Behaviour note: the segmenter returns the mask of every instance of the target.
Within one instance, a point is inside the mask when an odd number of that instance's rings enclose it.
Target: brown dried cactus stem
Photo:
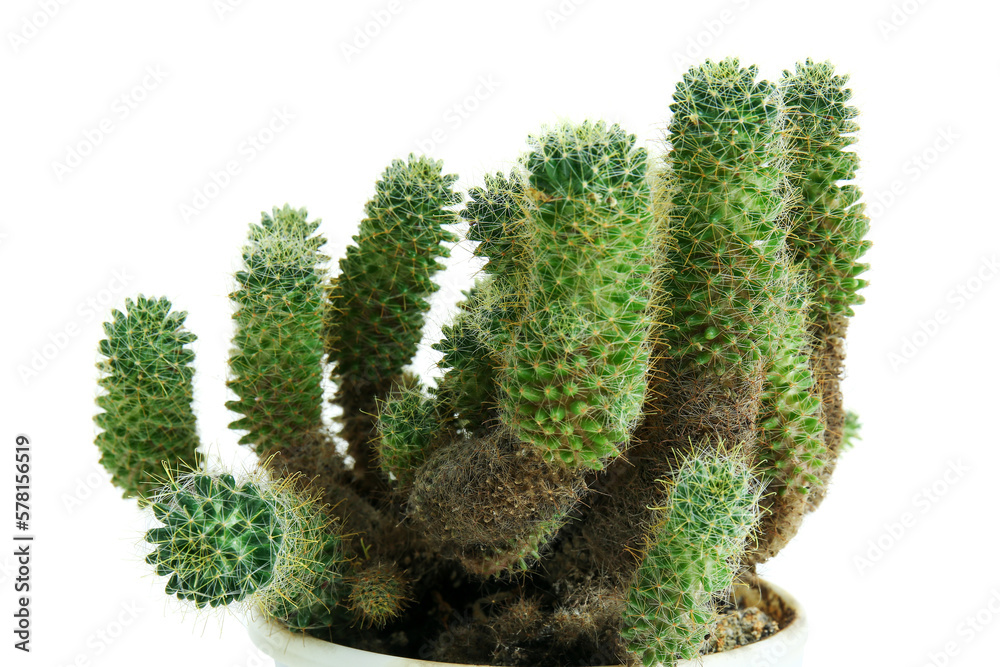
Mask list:
[[[812,356],[812,367],[817,389],[822,401],[825,424],[826,464],[818,474],[821,482],[809,497],[808,511],[814,511],[825,497],[828,481],[832,474],[843,445],[846,416],[840,383],[844,375],[845,355],[845,338],[850,318],[843,315],[837,315],[819,323],[814,327],[815,345]]]

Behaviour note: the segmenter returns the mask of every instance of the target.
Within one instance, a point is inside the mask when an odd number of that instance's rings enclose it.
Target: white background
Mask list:
[[[341,256],[384,165],[415,150],[430,150],[466,189],[520,155],[526,135],[557,119],[603,118],[622,123],[657,153],[675,83],[692,61],[736,55],[772,79],[804,57],[831,60],[850,77],[861,116],[859,180],[872,214],[871,285],[851,327],[845,395],[864,420],[864,442],[844,456],[824,507],[808,519],[796,541],[762,571],[802,600],[812,625],[806,665],[988,665],[1000,649],[1000,574],[997,570],[997,296],[997,72],[996,3],[899,0],[646,2],[599,0],[475,2],[412,0],[340,3],[189,0],[153,3],[130,0],[5,0],[0,15],[0,84],[2,88],[0,258],[3,289],[2,446],[12,449],[19,432],[33,440],[33,653],[13,651],[13,548],[0,547],[0,662],[43,666],[192,664],[242,667],[263,664],[237,620],[184,612],[142,562],[141,532],[147,521],[108,484],[93,444],[96,346],[107,311],[132,294],[165,295],[190,313],[187,324],[198,336],[196,390],[201,438],[226,462],[246,463],[223,407],[231,309],[226,298],[248,224],[275,205],[306,206],[322,223],[329,255]],[[445,276],[427,335],[433,336],[469,275],[459,270]],[[13,452],[0,456],[2,506],[12,510]],[[366,44],[357,37],[375,12],[386,22]],[[210,185],[230,160],[240,168],[223,188]],[[294,117],[270,137],[264,132],[277,110]],[[415,367],[428,372],[435,360],[424,345]],[[0,540],[10,545],[13,518],[0,522]],[[181,206],[208,204],[186,220]],[[469,252],[458,250],[453,264],[465,264]],[[262,133],[260,151],[245,142]]]

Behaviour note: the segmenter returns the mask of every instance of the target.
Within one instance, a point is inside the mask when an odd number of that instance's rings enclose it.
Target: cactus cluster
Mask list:
[[[439,161],[416,155],[392,162],[378,180],[352,244],[328,274],[319,223],[300,208],[275,208],[251,228],[233,293],[236,331],[230,365],[232,427],[260,459],[260,470],[241,483],[201,461],[191,405],[193,338],[166,300],[140,297],[112,314],[102,343],[97,446],[115,484],[150,507],[159,525],[148,532],[149,563],[167,579],[166,591],[199,607],[251,604],[291,629],[359,648],[444,661],[518,665],[667,665],[699,655],[734,584],[753,582],[756,566],[779,552],[822,499],[838,456],[858,438],[859,419],[843,407],[844,336],[862,287],[868,223],[854,178],[856,117],[846,80],[830,64],[804,61],[775,83],[761,79],[756,68],[728,59],[691,67],[676,88],[662,148],[652,156],[620,125],[603,121],[560,122],[533,135],[511,171],[488,174],[465,202]],[[435,280],[462,224],[483,266],[437,343],[440,374],[429,384],[407,369],[421,341]],[[341,428],[332,434],[323,426],[323,378],[332,378]]]

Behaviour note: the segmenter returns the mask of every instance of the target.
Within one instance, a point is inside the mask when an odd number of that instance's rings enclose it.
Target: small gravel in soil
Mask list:
[[[756,607],[751,607],[744,609],[732,609],[723,613],[718,620],[712,636],[707,640],[701,651],[702,655],[725,651],[761,640],[778,632],[779,626],[768,614]]]

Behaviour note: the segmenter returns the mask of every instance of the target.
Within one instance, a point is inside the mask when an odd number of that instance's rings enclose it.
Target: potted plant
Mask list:
[[[794,599],[755,577],[755,567],[781,550],[820,501],[838,456],[856,434],[857,418],[845,413],[839,388],[847,324],[859,297],[868,223],[855,186],[854,117],[849,88],[829,63],[803,62],[772,85],[733,58],[691,68],[676,89],[664,155],[653,160],[621,126],[603,122],[561,123],[536,135],[514,171],[487,176],[465,205],[438,161],[418,156],[392,162],[378,182],[358,231],[332,278],[326,274],[322,237],[304,209],[276,208],[251,227],[233,293],[236,333],[230,358],[233,426],[259,457],[260,469],[241,477],[209,470],[201,458],[192,407],[193,336],[167,300],[138,296],[104,326],[98,446],[115,483],[154,513],[148,561],[167,580],[166,591],[199,607],[241,604],[251,612],[253,637],[282,664],[408,665],[450,663],[509,665],[671,665],[709,653],[706,665],[800,664],[806,623]],[[448,226],[464,221],[485,266],[438,343],[443,373],[430,388],[405,368],[416,350],[447,245],[460,239]],[[338,443],[322,421],[324,368],[332,373],[341,426]]]

